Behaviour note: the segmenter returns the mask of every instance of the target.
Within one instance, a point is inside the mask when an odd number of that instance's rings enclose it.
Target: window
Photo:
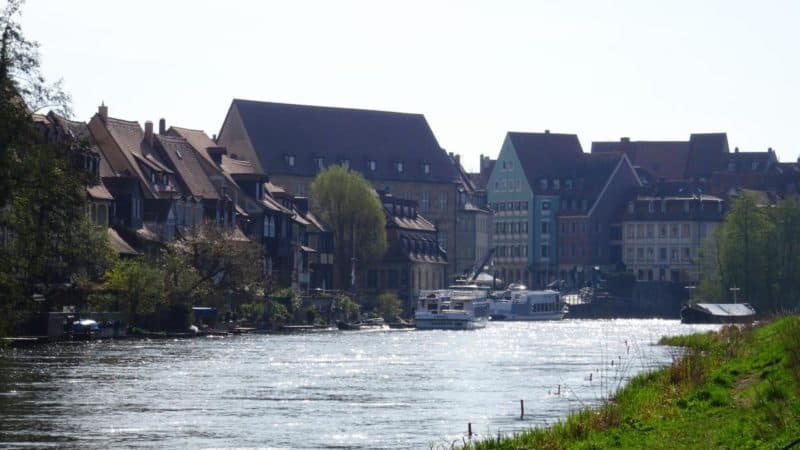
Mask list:
[[[553,189],[555,190],[559,190],[560,188],[560,180],[556,179],[554,179],[553,182]]]
[[[522,209],[523,210],[528,210],[528,203],[527,201],[523,201],[522,203],[521,201]]]
[[[679,228],[677,224],[672,224],[670,227],[670,237],[673,238],[677,238],[678,236],[678,232]]]
[[[398,173],[402,173],[404,168],[403,163],[404,162],[399,161],[395,163],[396,172],[397,171]]]
[[[643,224],[637,224],[637,236],[636,234],[637,239],[644,239],[645,235],[645,225]]]
[[[648,247],[646,250],[646,260],[649,261],[653,261],[654,259],[654,250],[652,247]]]
[[[634,260],[634,248],[632,247],[627,247],[626,250],[626,261],[633,262]]]
[[[678,249],[676,248],[672,248],[671,251],[671,261],[678,261]]]
[[[549,257],[549,246],[547,245],[542,245],[540,249],[541,255],[542,258],[546,258]]]
[[[420,209],[423,213],[429,211],[430,205],[430,193],[426,191],[421,193]]]
[[[684,212],[689,212],[690,210],[690,203],[689,201],[685,201],[684,200],[683,205]]]
[[[652,224],[647,224],[646,227],[646,234],[648,239],[653,239],[654,237],[654,225]]]
[[[430,164],[428,163],[424,163],[423,166],[423,172],[426,174],[430,174],[431,170]]]
[[[514,234],[518,233],[519,227],[518,223],[516,222],[512,222],[511,225],[511,233]]]
[[[690,261],[691,257],[691,249],[687,247],[684,247],[683,249],[683,253],[682,260],[685,261]]]
[[[648,211],[649,213],[653,213],[655,210],[655,208],[654,201],[650,200],[648,203]]]
[[[681,227],[681,236],[682,238],[686,238],[690,237],[690,225],[688,224],[682,224]]]
[[[629,214],[633,214],[635,210],[635,204],[633,201],[629,201],[631,202],[628,202],[628,212]]]
[[[542,201],[541,204],[541,210],[544,211],[549,211],[551,206],[550,202],[548,201]]]
[[[321,157],[315,157],[314,160],[315,167],[319,170],[323,169],[324,167],[324,159]]]
[[[524,222],[520,223],[520,232],[523,233],[527,233],[528,231],[528,224],[527,222]]]
[[[637,261],[643,261],[644,259],[644,248],[642,247],[637,247],[636,249]]]
[[[440,192],[439,207],[440,211],[444,211],[443,212],[447,211],[448,207],[448,196],[447,192]]]
[[[663,224],[662,224],[660,225],[659,226],[659,238],[666,238],[667,236],[667,226]]]
[[[659,248],[659,261],[663,261],[662,262],[667,260],[667,249],[663,247],[661,248]]]
[[[572,190],[573,186],[573,181],[570,179],[566,179],[565,182],[565,188],[568,190]]]
[[[548,234],[549,232],[549,222],[544,221],[542,222],[541,223],[541,233],[544,234]]]
[[[632,224],[627,224],[625,225],[626,233],[626,238],[630,239],[634,239],[635,237],[635,226]]]
[[[547,190],[548,188],[548,180],[547,178],[544,178],[540,179],[540,186],[541,190]]]
[[[376,161],[374,160],[369,160],[368,163],[368,167],[370,171],[375,171],[376,169]]]
[[[350,160],[348,159],[343,159],[341,162],[341,166],[345,168],[345,169],[349,169],[350,167]]]
[[[294,167],[295,165],[295,156],[290,154],[286,155],[284,157],[286,164],[290,167]]]

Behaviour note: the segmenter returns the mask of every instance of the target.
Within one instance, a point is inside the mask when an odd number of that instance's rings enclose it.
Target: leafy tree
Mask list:
[[[402,314],[402,302],[395,292],[384,292],[378,296],[376,310],[380,316],[389,321],[394,320]]]
[[[334,266],[336,287],[343,289],[351,286],[351,261],[354,256],[358,265],[367,265],[380,259],[386,251],[385,216],[379,199],[363,176],[338,165],[333,165],[322,171],[316,176],[310,188],[313,211],[334,230]]]
[[[118,304],[118,309],[125,314],[128,325],[132,327],[136,325],[137,315],[154,312],[158,306],[164,303],[164,272],[160,267],[143,257],[133,259],[120,259],[106,274],[104,287],[115,294]]]
[[[769,238],[773,225],[770,221],[765,208],[759,207],[757,198],[749,193],[745,193],[735,201],[722,227],[722,254],[720,272],[725,275],[723,279],[727,287],[738,286],[745,299],[757,305],[766,305],[769,300],[769,263],[768,250]]]
[[[187,238],[170,247],[170,253],[178,255],[189,265],[194,268],[196,275],[191,282],[185,281],[177,295],[194,296],[204,289],[212,289],[218,292],[245,290],[254,293],[260,289],[263,281],[264,266],[263,249],[257,243],[240,240],[233,231],[220,229],[214,223],[206,222]]]

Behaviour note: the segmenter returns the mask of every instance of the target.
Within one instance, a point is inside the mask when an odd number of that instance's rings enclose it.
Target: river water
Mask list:
[[[448,448],[465,437],[468,422],[479,435],[496,435],[554,423],[572,411],[598,403],[635,373],[669,363],[677,351],[653,344],[662,336],[709,330],[716,326],[690,326],[667,320],[565,320],[556,323],[491,322],[486,329],[473,331],[333,331],[291,335],[251,335],[183,340],[137,340],[58,344],[28,349],[0,350],[0,447],[61,447],[102,448],[114,447],[169,448]],[[520,400],[524,400],[525,416],[520,421]]]

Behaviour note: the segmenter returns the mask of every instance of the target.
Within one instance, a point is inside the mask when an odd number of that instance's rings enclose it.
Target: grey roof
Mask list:
[[[237,111],[257,156],[260,168],[272,174],[314,176],[317,171],[314,158],[323,158],[324,165],[338,164],[347,159],[351,168],[362,173],[369,179],[406,181],[459,182],[459,174],[453,162],[439,145],[424,116],[419,114],[263,102],[235,99],[230,108]],[[227,145],[227,137],[224,125],[219,138],[219,144]],[[285,159],[289,155],[294,156],[294,165],[290,166]],[[376,161],[376,170],[370,170],[368,161]],[[403,163],[403,171],[398,171],[396,165],[399,161]],[[424,164],[429,164],[429,173],[425,173]]]

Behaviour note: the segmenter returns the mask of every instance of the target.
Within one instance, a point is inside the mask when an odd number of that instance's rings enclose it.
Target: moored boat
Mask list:
[[[697,303],[690,305],[684,305],[681,311],[681,322],[687,324],[716,323],[752,323],[755,319],[756,312],[748,303]]]
[[[460,288],[456,289],[448,289],[421,291],[415,313],[415,323],[417,329],[455,329],[462,330],[484,328],[489,318],[489,307],[485,291],[478,289],[473,290]]]
[[[523,321],[556,320],[561,320],[568,313],[568,307],[563,300],[559,292],[552,290],[529,290],[523,285],[511,285],[508,290],[493,294],[490,298],[490,315],[492,320]]]

